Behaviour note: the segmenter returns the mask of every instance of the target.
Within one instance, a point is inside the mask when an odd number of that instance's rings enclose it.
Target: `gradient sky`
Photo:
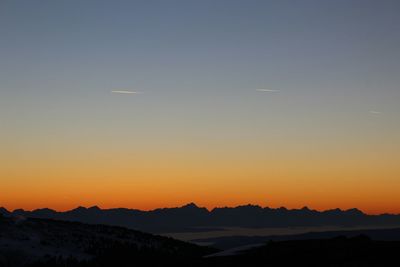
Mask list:
[[[126,207],[146,209],[179,205],[192,201],[208,207],[254,203],[273,207],[284,206],[291,208],[306,206],[318,209],[358,207],[369,213],[400,212],[400,2],[383,0],[243,1],[110,1],[1,0],[0,8],[0,207],[29,209],[47,207],[63,210],[80,205],[98,205],[102,207]],[[135,94],[111,91],[140,92]]]

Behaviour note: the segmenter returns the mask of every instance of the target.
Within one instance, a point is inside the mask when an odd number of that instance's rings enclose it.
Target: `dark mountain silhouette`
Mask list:
[[[0,215],[2,215],[6,216],[10,215],[10,212],[6,209],[2,207],[0,207]]]
[[[150,211],[144,211],[133,209],[126,209],[122,208],[112,209],[101,209],[96,206],[88,208],[80,207],[69,211],[59,212],[49,209],[39,209],[31,211],[26,211],[19,209],[12,212],[10,214],[26,217],[39,218],[45,218],[96,224],[103,224],[120,226],[155,233],[195,231],[207,231],[211,229],[227,227],[244,227],[251,228],[274,227],[302,227],[325,226],[344,226],[348,227],[357,226],[369,226],[373,227],[382,226],[393,226],[400,225],[400,215],[383,214],[381,215],[368,215],[357,209],[342,210],[338,209],[319,211],[313,210],[306,207],[301,209],[271,208],[254,205],[249,205],[234,207],[215,208],[210,211],[205,208],[198,207],[195,203],[191,203],[182,207],[157,209]]]

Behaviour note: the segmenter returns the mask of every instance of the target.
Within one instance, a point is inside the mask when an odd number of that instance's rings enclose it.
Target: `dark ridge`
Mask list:
[[[392,215],[388,214],[376,215],[368,215],[357,209],[351,209],[347,210],[335,209],[323,211],[318,211],[305,207],[298,209],[289,209],[282,207],[277,209],[250,204],[234,207],[219,207],[215,208],[210,211],[193,203],[174,208],[165,208],[146,211],[119,208],[117,209],[102,209],[96,206],[88,208],[84,207],[79,207],[75,209],[63,212],[59,212],[49,209],[41,209],[30,211],[16,210],[11,214],[27,217],[56,219],[60,220],[84,222],[85,223],[114,225],[156,233],[162,233],[199,231],[199,229],[212,229],[228,227],[258,228],[271,227],[312,227],[325,226],[352,227],[358,226],[379,227],[388,226],[392,227],[400,224],[400,215]]]
[[[4,207],[0,207],[0,215],[2,215],[6,216],[10,214],[10,212],[6,209]]]
[[[166,237],[158,236],[117,226],[93,225],[76,222],[70,222],[47,219],[30,218],[23,220],[17,221],[12,218],[6,218],[0,220],[0,266],[20,267],[47,266],[140,266],[145,262],[150,266],[158,266],[159,261],[172,263],[178,260],[195,261],[208,254],[219,251],[212,248],[203,247]],[[58,260],[60,264],[53,262]]]
[[[180,208],[187,208],[198,209],[199,208],[195,203],[191,202],[191,203],[185,205]]]

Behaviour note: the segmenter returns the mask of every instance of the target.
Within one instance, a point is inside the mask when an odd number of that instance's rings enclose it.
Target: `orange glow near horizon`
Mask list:
[[[214,146],[219,149],[205,149],[200,146],[188,149],[177,146],[152,154],[152,149],[141,149],[141,153],[131,153],[126,147],[114,152],[111,148],[101,152],[93,146],[82,143],[78,153],[70,147],[45,146],[14,155],[10,154],[2,159],[5,163],[0,170],[2,181],[0,205],[10,209],[33,209],[46,207],[64,211],[79,206],[99,206],[103,208],[125,207],[147,210],[156,208],[180,206],[186,203],[193,202],[211,209],[215,207],[244,205],[250,203],[273,207],[299,208],[306,206],[317,210],[358,208],[369,214],[388,213],[400,213],[399,183],[398,179],[400,172],[396,160],[398,151],[386,152],[385,157],[375,149],[350,152],[346,154],[341,153],[342,147],[325,148],[325,152],[294,150],[295,146],[275,148],[273,144],[268,149],[274,153],[265,153],[266,149],[257,149],[256,144],[250,143],[245,147]],[[40,157],[34,156],[34,151],[40,151]]]
[[[37,179],[32,183],[3,185],[0,200],[0,206],[4,206],[8,209],[24,208],[28,210],[45,207],[60,210],[74,209],[78,206],[99,206],[103,208],[115,208],[120,207],[147,210],[166,207],[176,207],[192,202],[210,209],[215,207],[245,205],[250,203],[271,207],[301,208],[307,206],[312,209],[323,210],[337,208],[345,209],[358,208],[369,214],[390,213],[400,213],[398,190],[395,183],[391,186],[386,184],[379,186],[372,182],[363,184],[362,188],[345,180],[341,183],[332,183],[332,178],[327,178],[323,181],[316,179],[308,178],[299,179],[289,187],[288,182],[278,175],[276,179],[248,179],[242,175],[236,175],[234,184],[222,179],[212,182],[208,180],[199,180],[199,176],[188,176],[193,179],[185,179],[177,174],[173,186],[169,177],[155,181],[147,178],[139,181],[132,179],[108,179],[104,177],[95,181],[90,178],[72,181],[65,180]],[[230,173],[230,180],[234,174]],[[261,175],[257,177],[266,177]]]

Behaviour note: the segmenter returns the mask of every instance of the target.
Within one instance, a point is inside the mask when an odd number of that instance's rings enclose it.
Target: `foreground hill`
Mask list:
[[[228,227],[242,227],[251,228],[274,227],[302,227],[325,226],[376,226],[400,226],[400,215],[383,214],[381,215],[368,215],[357,209],[343,210],[338,209],[323,211],[317,211],[306,208],[289,210],[285,208],[280,208],[276,209],[251,205],[232,207],[216,208],[210,211],[192,203],[181,207],[173,208],[158,209],[150,211],[144,211],[132,209],[101,209],[97,207],[86,208],[80,207],[69,211],[59,212],[49,209],[41,209],[30,211],[21,210],[21,209],[10,212],[5,209],[0,209],[0,213],[16,216],[20,216],[36,218],[43,218],[97,224],[115,225],[155,233],[195,231],[204,231],[217,228]]]
[[[161,262],[179,263],[181,261],[193,261],[216,250],[202,247],[169,238],[148,234],[124,228],[101,225],[91,225],[74,222],[57,221],[48,219],[37,219],[33,218],[25,219],[21,217],[4,217],[0,214],[0,266],[54,266],[68,264],[73,266],[79,262],[89,264],[88,266],[133,266],[152,266]]]
[[[90,225],[73,222],[66,222],[42,219],[5,218],[0,216],[0,267],[101,267],[116,266],[121,267],[135,266],[214,267],[248,267],[269,266],[273,267],[284,266],[316,266],[320,267],[329,266],[343,267],[348,266],[366,267],[371,266],[397,266],[397,257],[400,246],[400,241],[373,241],[366,236],[344,237],[337,237],[329,239],[296,240],[286,241],[270,241],[262,246],[237,253],[219,253],[213,249],[193,245],[171,239],[122,228],[99,225]]]

